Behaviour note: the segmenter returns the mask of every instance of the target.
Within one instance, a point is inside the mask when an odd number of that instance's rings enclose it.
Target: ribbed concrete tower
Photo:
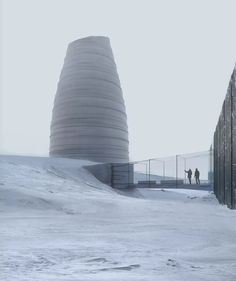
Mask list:
[[[119,79],[110,43],[109,38],[105,37],[89,37],[77,40],[69,44],[61,73],[55,98],[51,125],[50,148],[50,156],[83,159],[91,160],[96,162],[113,163],[127,162],[129,157],[128,154],[128,132],[126,111]]]

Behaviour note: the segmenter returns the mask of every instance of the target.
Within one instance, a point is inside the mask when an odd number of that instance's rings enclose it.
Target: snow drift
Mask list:
[[[220,280],[234,281],[236,277],[236,226],[235,221],[236,213],[218,204],[213,194],[207,191],[142,189],[121,194],[101,183],[82,167],[90,162],[70,159],[0,156],[0,268],[0,280],[25,280],[149,280],[177,280],[181,281]]]

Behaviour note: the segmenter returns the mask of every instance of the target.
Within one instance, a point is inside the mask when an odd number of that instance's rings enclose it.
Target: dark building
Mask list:
[[[236,65],[231,77],[228,88],[226,97],[223,104],[221,112],[216,129],[214,135],[214,192],[217,198],[221,204],[226,204],[229,208],[236,209]]]

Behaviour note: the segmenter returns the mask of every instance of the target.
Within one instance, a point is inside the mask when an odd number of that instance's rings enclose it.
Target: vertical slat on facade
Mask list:
[[[219,148],[220,139],[219,130],[219,122],[216,129],[215,150],[215,162],[216,160],[215,169],[215,173],[214,171],[215,177],[215,187],[217,199],[220,201],[219,182],[220,176],[219,178],[220,173],[219,172],[220,168],[219,153],[220,149]]]
[[[217,134],[216,138],[217,137],[216,141],[217,145],[217,196],[219,201],[221,200],[220,195],[220,127],[220,123],[218,123],[217,130]]]
[[[232,76],[231,82],[231,86],[232,104],[232,195],[231,193],[232,198],[231,202],[232,206],[232,208],[236,209],[236,197],[235,199],[236,193],[236,69],[235,69]]]
[[[225,101],[222,108],[222,111],[220,117],[220,157],[219,159],[220,163],[220,203],[225,204]]]
[[[223,120],[222,113],[221,112],[219,123],[219,153],[218,151],[219,163],[219,195],[220,203],[224,204],[223,203],[223,191],[224,185],[222,184],[223,172],[222,168],[223,166],[223,159],[222,154],[223,156],[222,149],[222,137],[223,125],[222,118]]]
[[[231,150],[232,146],[231,137],[231,83],[228,88],[227,94],[225,100],[225,147],[225,162],[224,166],[225,178],[224,176],[225,182],[225,205],[226,203],[229,208],[231,208],[231,186],[232,188],[231,179],[231,169],[232,165],[231,156]]]
[[[217,131],[217,127],[214,133],[214,142],[213,140],[214,144],[213,148],[214,150],[213,149],[214,153],[214,182],[213,189],[216,196],[217,196],[217,175],[216,171],[217,163],[217,150],[216,141]]]

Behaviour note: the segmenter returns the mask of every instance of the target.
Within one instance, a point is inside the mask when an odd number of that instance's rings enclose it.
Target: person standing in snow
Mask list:
[[[185,169],[185,171],[187,174],[189,182],[190,185],[191,183],[192,171],[190,168],[187,172]]]
[[[195,170],[195,174],[194,175],[196,180],[196,184],[200,184],[200,173],[197,167]]]

